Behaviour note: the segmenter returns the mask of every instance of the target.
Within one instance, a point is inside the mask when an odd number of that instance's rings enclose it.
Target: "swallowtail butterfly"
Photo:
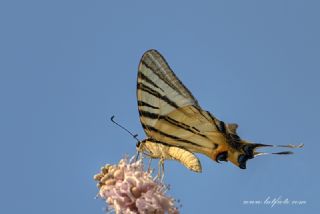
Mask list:
[[[275,145],[252,143],[240,138],[237,133],[238,124],[232,123],[228,124],[218,119],[208,111],[202,109],[198,102],[192,94],[184,85],[173,72],[164,58],[157,50],[149,50],[143,54],[139,65],[137,83],[137,93],[138,107],[141,123],[148,138],[138,143],[137,150],[153,158],[158,158],[162,160],[169,159],[177,160],[189,169],[196,172],[201,172],[201,165],[199,160],[194,153],[201,153],[216,161],[229,161],[242,169],[246,169],[246,161],[260,155],[267,154],[255,150],[260,147],[271,147]],[[289,145],[279,146],[280,147],[298,148],[303,146]],[[271,154],[291,154],[290,150]]]

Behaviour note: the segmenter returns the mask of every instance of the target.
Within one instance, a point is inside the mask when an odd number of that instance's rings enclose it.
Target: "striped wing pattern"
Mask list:
[[[199,105],[198,102],[191,93],[176,76],[160,53],[155,50],[149,50],[143,55],[138,68],[137,95],[140,120],[148,138],[143,141],[138,149],[153,158],[168,159],[178,160],[189,169],[197,172],[201,172],[201,165],[199,159],[192,153],[202,153],[216,161],[230,161],[244,170],[246,167],[246,161],[260,155],[269,154],[255,151],[255,149],[261,147],[277,147],[274,145],[270,145],[253,143],[240,139],[236,132],[237,124],[226,124],[214,117],[208,112],[203,110]],[[280,145],[278,147],[297,148],[303,147],[301,145],[295,146],[290,144],[288,145]],[[270,154],[291,154],[291,152],[286,151]]]
[[[202,110],[197,101],[191,93],[183,84],[172,71],[163,57],[155,50],[148,50],[143,56],[139,64],[137,89],[138,107],[142,125],[148,137],[153,139],[158,142],[184,148],[190,151],[200,152],[204,149],[211,150],[218,146],[204,133],[209,132],[219,132],[221,123],[208,112]]]

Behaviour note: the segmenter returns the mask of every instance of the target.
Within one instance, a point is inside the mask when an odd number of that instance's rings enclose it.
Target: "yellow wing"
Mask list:
[[[203,153],[212,153],[215,148],[224,141],[219,138],[223,138],[222,132],[225,128],[224,123],[216,119],[208,112],[202,110],[197,101],[191,93],[176,76],[170,68],[163,57],[155,50],[149,50],[143,56],[139,64],[137,90],[138,106],[141,123],[148,137],[167,144],[183,148],[191,151]],[[215,132],[216,136],[210,137],[214,135]]]
[[[189,152],[202,153],[214,160],[218,161],[220,160],[229,161],[243,169],[246,168],[246,161],[254,157],[265,153],[255,151],[255,148],[274,145],[256,144],[250,143],[240,139],[236,132],[237,124],[226,124],[214,117],[207,111],[203,110],[191,93],[176,76],[160,53],[155,50],[150,50],[145,52],[139,64],[137,86],[137,94],[139,114],[142,125],[148,137],[144,142],[149,145],[149,152],[155,158],[172,159],[176,159],[186,165],[187,158],[183,160],[179,152],[186,150],[189,158]],[[169,154],[168,149],[171,147],[179,148]],[[158,152],[155,143],[160,145],[162,152]],[[296,148],[300,146],[287,145],[282,147]],[[279,152],[271,154],[289,154],[292,152]],[[193,161],[197,158],[192,156]],[[197,160],[191,164],[197,163]],[[200,162],[198,168],[201,168]]]

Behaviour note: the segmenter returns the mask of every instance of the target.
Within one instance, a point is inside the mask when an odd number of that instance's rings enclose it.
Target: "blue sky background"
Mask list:
[[[92,177],[104,163],[116,163],[125,153],[133,155],[135,151],[135,140],[105,119],[115,114],[118,120],[143,139],[144,133],[138,118],[136,99],[136,79],[138,62],[144,51],[151,48],[159,49],[176,73],[198,99],[202,107],[226,122],[235,122],[240,125],[239,133],[242,138],[261,143],[275,144],[304,143],[305,147],[291,156],[267,156],[248,161],[247,170],[241,170],[229,163],[217,164],[199,154],[203,167],[203,174],[192,173],[176,162],[167,162],[165,181],[171,185],[170,195],[181,200],[181,213],[313,213],[320,210],[319,199],[319,155],[320,87],[320,56],[319,1],[272,0],[266,1],[168,1],[110,1],[106,0],[72,1],[17,0],[0,2],[0,131],[0,161],[1,171],[0,194],[0,213],[58,214],[63,213],[103,213],[104,202],[94,199],[97,189]],[[308,204],[291,206],[243,205],[243,200],[262,200],[280,197],[292,200],[305,200]]]

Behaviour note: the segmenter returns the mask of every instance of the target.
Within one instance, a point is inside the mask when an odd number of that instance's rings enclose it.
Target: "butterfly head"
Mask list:
[[[145,140],[139,141],[136,143],[136,148],[138,152],[145,153],[145,152],[150,153],[150,152],[148,148],[149,143],[148,145],[147,140],[146,138]]]
[[[142,153],[152,158],[161,158],[162,156],[162,151],[160,147],[162,146],[158,144],[157,143],[150,139],[147,139],[137,142],[136,147],[137,151]]]

